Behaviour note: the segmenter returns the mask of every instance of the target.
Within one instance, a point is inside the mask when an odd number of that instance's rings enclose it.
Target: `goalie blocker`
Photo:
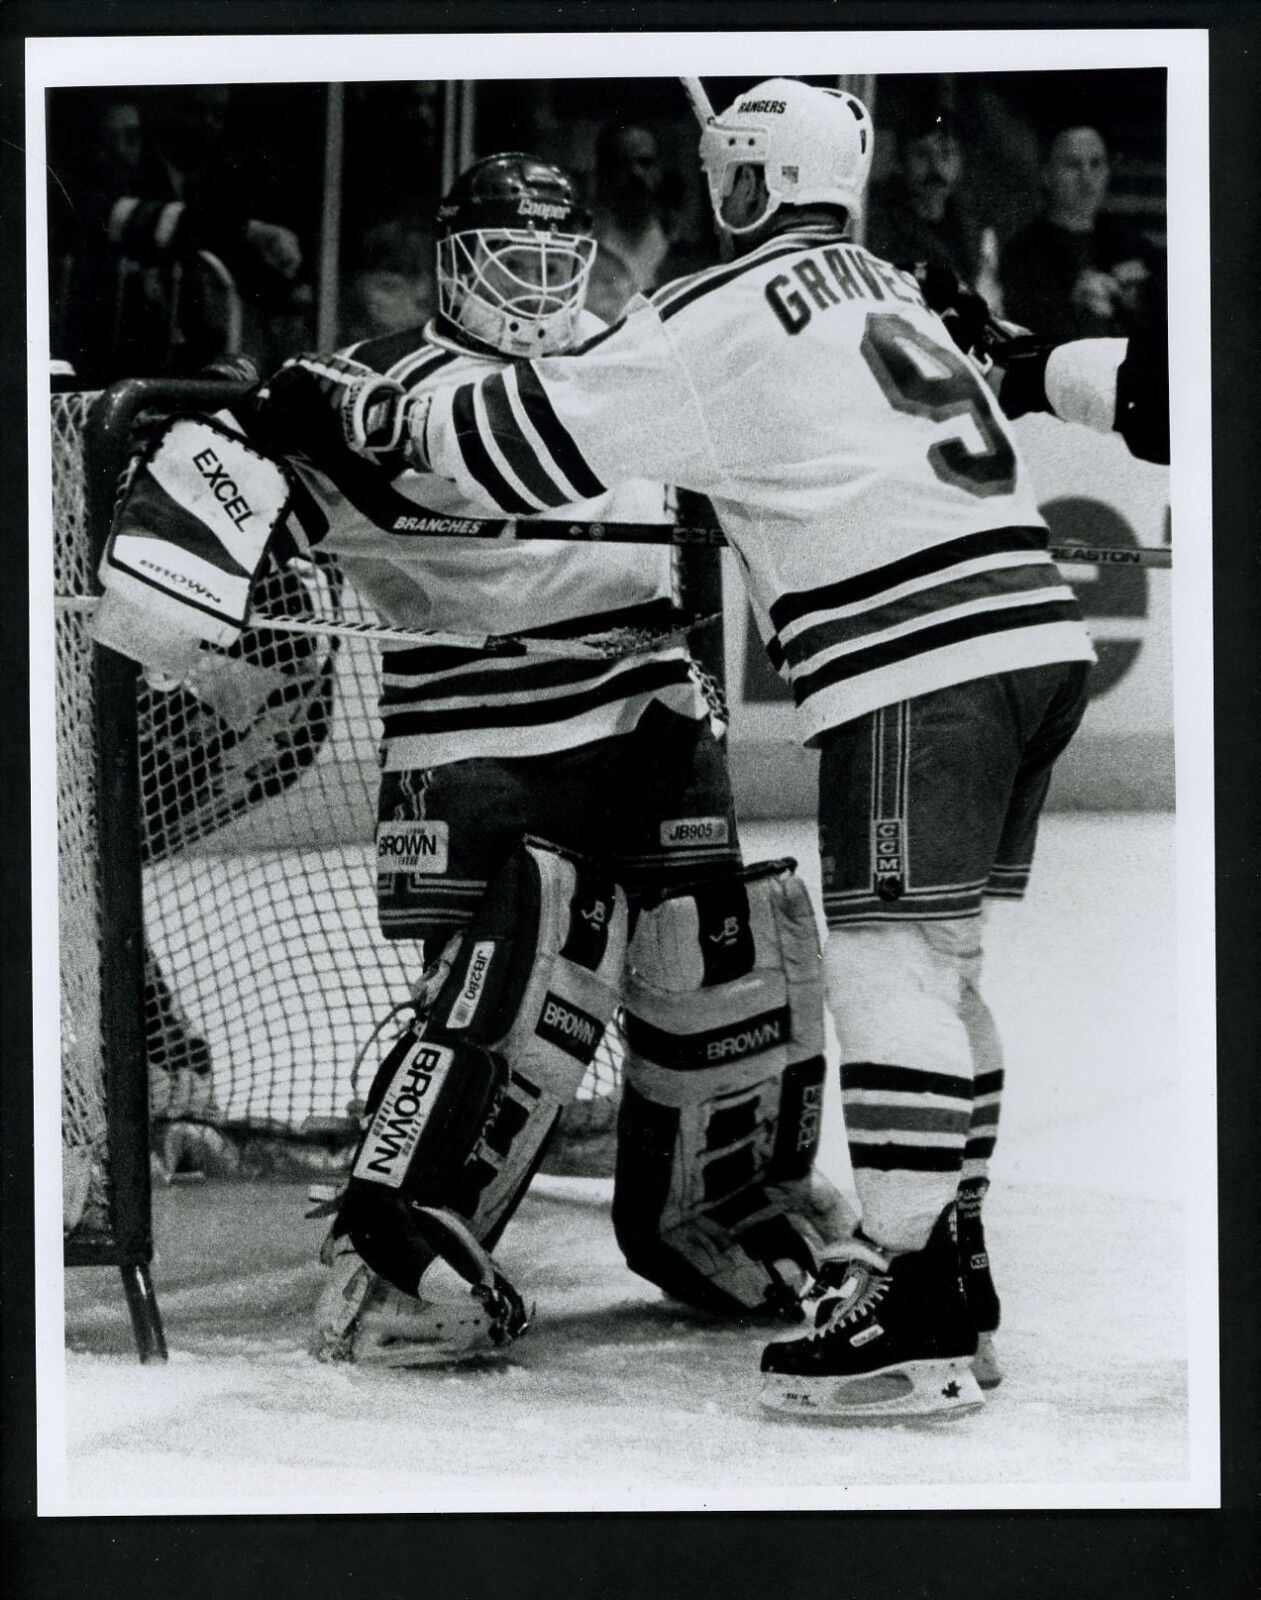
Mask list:
[[[365,1111],[367,1125],[334,1226],[329,1247],[330,1280],[317,1307],[314,1351],[319,1357],[415,1365],[485,1353],[523,1333],[528,1322],[520,1296],[488,1255],[529,1186],[565,1105],[573,1100],[618,1001],[626,950],[628,914],[625,893],[605,871],[540,841],[528,839],[505,864],[467,930],[444,951],[445,977],[423,1019],[409,1027],[376,1073]],[[424,1279],[439,1257],[471,1288],[476,1306],[434,1297]]]
[[[717,1314],[795,1309],[827,1248],[852,1234],[856,1219],[827,1180],[815,1172],[825,1081],[822,973],[816,924],[807,894],[790,861],[780,859],[672,892],[641,914],[632,943],[625,1001],[627,1048],[612,1219],[629,1267],[673,1297]]]

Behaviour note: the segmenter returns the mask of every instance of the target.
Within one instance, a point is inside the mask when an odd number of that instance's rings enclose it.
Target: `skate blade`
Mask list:
[[[354,1336],[352,1358],[357,1365],[394,1368],[413,1367],[448,1367],[498,1358],[513,1341],[495,1342],[491,1337],[489,1321],[473,1315],[466,1317],[457,1314],[447,1318],[429,1321],[422,1332],[410,1332],[402,1329],[374,1328],[369,1317]]]
[[[452,1367],[497,1361],[504,1355],[506,1346],[493,1344],[488,1338],[480,1338],[459,1344],[452,1342],[422,1342],[404,1337],[389,1339],[358,1334],[350,1338],[336,1339],[316,1337],[308,1347],[310,1354],[323,1365],[352,1365],[362,1368],[392,1369]]]
[[[981,1332],[978,1336],[978,1349],[972,1363],[972,1370],[980,1389],[988,1391],[996,1388],[1002,1383],[1003,1373],[993,1343],[992,1335]]]
[[[393,1369],[448,1368],[489,1362],[503,1356],[503,1347],[492,1346],[488,1341],[460,1348],[420,1345],[404,1340],[389,1343],[365,1342],[356,1345],[352,1358],[354,1364],[362,1368]]]
[[[881,1372],[848,1378],[808,1378],[793,1374],[764,1373],[760,1402],[765,1408],[782,1414],[836,1421],[868,1422],[955,1414],[980,1408],[985,1400],[971,1367],[971,1358],[909,1362]]]

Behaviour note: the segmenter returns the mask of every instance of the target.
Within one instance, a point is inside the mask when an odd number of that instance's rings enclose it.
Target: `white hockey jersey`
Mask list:
[[[409,471],[391,482],[367,464],[321,470],[298,460],[294,464],[329,524],[317,548],[337,556],[354,585],[390,625],[462,633],[594,634],[619,626],[668,625],[676,601],[671,549],[537,541],[518,544],[407,533],[408,512],[480,516],[457,484]],[[708,704],[685,647],[677,645],[623,658],[570,660],[495,655],[473,648],[427,645],[385,651],[381,702],[387,771],[426,768],[476,756],[532,756],[583,744],[631,729],[654,699],[690,719],[708,715]],[[476,379],[503,365],[446,341],[429,326],[422,336],[414,331],[368,340],[343,352],[418,391],[455,379]],[[667,489],[639,477],[553,514],[566,520],[667,522],[671,516]],[[590,317],[586,331],[597,334],[604,325]]]
[[[625,320],[571,356],[540,358],[434,394],[422,441],[434,471],[455,483],[470,503],[491,512],[546,509],[644,474],[708,494],[743,568],[771,659],[791,681],[806,740],[872,709],[968,679],[1031,665],[1094,657],[1074,596],[1047,555],[1047,532],[1009,427],[989,391],[907,276],[825,227],[780,234],[734,263],[708,269],[634,302]]]

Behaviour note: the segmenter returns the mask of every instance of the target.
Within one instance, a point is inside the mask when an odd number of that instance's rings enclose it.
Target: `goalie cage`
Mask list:
[[[190,1166],[212,1176],[337,1175],[358,1137],[351,1070],[380,1019],[406,997],[422,963],[419,944],[385,940],[377,927],[371,852],[376,800],[378,650],[354,625],[376,620],[331,558],[265,576],[258,609],[329,625],[314,635],[249,630],[227,666],[258,706],[246,727],[231,727],[181,688],[148,681],[132,663],[92,643],[87,630],[97,570],[122,475],[133,457],[138,430],[158,415],[223,407],[243,391],[225,381],[132,379],[99,394],[56,393],[51,400],[55,594],[57,797],[64,1233],[65,1264],[120,1267],[141,1360],[165,1359],[165,1341],[152,1286],[151,1184]],[[550,1171],[610,1173],[622,1047],[614,1022],[553,1147]],[[690,556],[693,586],[713,603],[716,556]]]

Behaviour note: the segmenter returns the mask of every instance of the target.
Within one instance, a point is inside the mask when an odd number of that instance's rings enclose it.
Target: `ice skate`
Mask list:
[[[952,1207],[943,1212],[925,1249],[889,1258],[860,1237],[849,1242],[847,1257],[824,1265],[813,1313],[813,1327],[801,1335],[768,1344],[762,1355],[762,1405],[781,1413],[841,1420],[869,1421],[967,1411],[983,1405],[983,1396],[972,1370],[977,1344],[959,1273]]]
[[[982,1390],[995,1389],[1001,1382],[1003,1374],[994,1348],[993,1337],[1000,1323],[1000,1305],[991,1274],[981,1213],[983,1201],[989,1186],[988,1179],[968,1180],[960,1186],[957,1198],[957,1227],[961,1274],[968,1305],[978,1337],[977,1353],[973,1363],[973,1372]]]
[[[439,1291],[421,1298],[405,1294],[369,1268],[346,1237],[328,1240],[320,1256],[331,1272],[316,1304],[310,1352],[318,1361],[400,1368],[449,1365],[499,1354],[528,1328],[528,1321],[517,1297],[475,1288],[472,1294],[453,1289],[450,1298]]]

